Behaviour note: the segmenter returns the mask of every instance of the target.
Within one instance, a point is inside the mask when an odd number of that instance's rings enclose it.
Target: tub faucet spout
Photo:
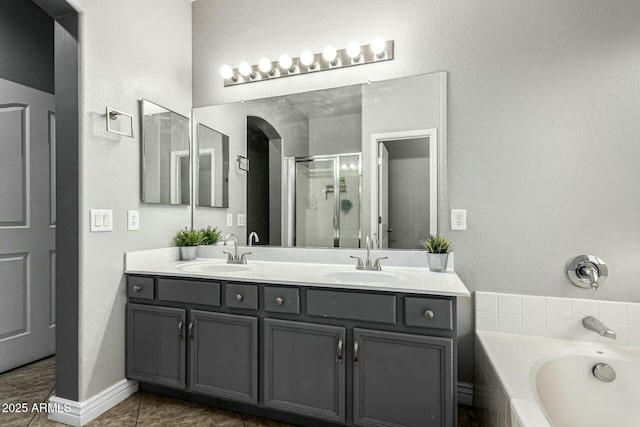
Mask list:
[[[583,326],[587,329],[595,332],[602,336],[613,339],[617,338],[616,332],[612,330],[607,327],[598,319],[593,316],[588,316],[583,319]]]

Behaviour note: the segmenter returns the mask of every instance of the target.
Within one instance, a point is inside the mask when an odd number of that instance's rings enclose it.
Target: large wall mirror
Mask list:
[[[194,109],[193,118],[198,128],[216,129],[215,134],[228,136],[228,152],[231,160],[228,181],[228,209],[194,209],[194,228],[211,225],[237,234],[242,242],[254,231],[259,235],[259,245],[348,248],[363,247],[367,235],[381,248],[413,249],[419,247],[419,240],[429,234],[437,234],[439,225],[438,211],[444,180],[446,120],[446,72],[441,72],[336,88]],[[234,227],[226,227],[227,212],[234,215]],[[236,221],[237,214],[244,215],[246,225],[239,226]],[[210,176],[201,175],[198,180],[209,180]]]
[[[190,205],[190,140],[189,133],[190,119],[186,117],[142,98],[140,105],[142,120],[142,154],[141,158],[142,166],[141,198],[143,203],[157,204]]]

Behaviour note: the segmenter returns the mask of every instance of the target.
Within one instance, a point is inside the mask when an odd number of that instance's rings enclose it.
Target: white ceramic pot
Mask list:
[[[446,271],[448,260],[449,253],[440,254],[442,253],[427,253],[429,267],[431,271],[437,272]]]
[[[190,260],[194,260],[196,257],[197,250],[197,246],[181,246],[180,249],[181,260],[190,261]]]

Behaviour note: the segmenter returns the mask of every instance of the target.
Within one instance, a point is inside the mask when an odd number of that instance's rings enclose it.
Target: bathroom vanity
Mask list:
[[[127,269],[127,377],[139,381],[142,389],[302,425],[417,426],[457,426],[456,377],[456,296],[468,296],[468,292],[455,273],[431,273],[425,268],[389,268],[381,272],[357,272],[353,266],[272,262],[260,261],[245,267],[225,264],[223,260],[200,260],[189,263],[175,261],[152,267]]]

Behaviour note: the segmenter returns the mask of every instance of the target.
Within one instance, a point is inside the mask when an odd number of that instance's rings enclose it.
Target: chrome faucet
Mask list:
[[[232,233],[232,234],[227,235],[223,244],[227,245],[230,240],[232,240],[234,244],[234,254],[223,250],[223,253],[228,255],[227,264],[247,264],[246,255],[252,254],[251,252],[245,253],[239,256],[238,251],[238,239],[236,235]]]
[[[600,320],[593,316],[588,316],[583,319],[583,326],[587,329],[595,332],[602,336],[613,339],[617,338],[616,332],[610,329],[603,324]]]
[[[381,271],[382,270],[381,266],[380,261],[389,257],[381,257],[376,259],[372,264],[370,256],[371,246],[371,241],[370,236],[366,236],[366,259],[364,263],[360,257],[354,256],[349,257],[357,260],[356,270],[377,271]]]
[[[250,233],[248,239],[248,245],[251,247],[253,244],[254,239],[255,239],[255,243],[259,243],[260,241],[258,235],[255,231],[254,231]]]

